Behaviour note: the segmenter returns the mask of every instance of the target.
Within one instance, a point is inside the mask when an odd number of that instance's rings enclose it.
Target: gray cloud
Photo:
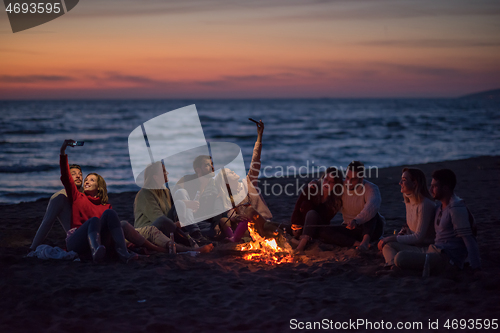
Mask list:
[[[126,82],[143,85],[155,84],[160,83],[165,83],[162,81],[155,80],[145,76],[124,75],[124,74],[117,73],[111,72],[112,73],[107,73],[106,78],[107,80],[116,81]]]
[[[219,87],[224,86],[228,86],[236,83],[261,82],[268,82],[280,80],[284,80],[299,76],[295,73],[288,72],[279,73],[268,75],[252,75],[230,76],[224,76],[219,79],[215,80],[199,81],[193,82],[202,86],[215,86]]]
[[[454,77],[461,76],[465,76],[468,74],[465,70],[455,68],[447,67],[428,66],[422,65],[404,64],[384,63],[373,63],[372,67],[393,70],[406,73],[413,74],[429,76],[438,76],[436,77],[445,76],[450,76]]]
[[[354,44],[356,45],[388,47],[419,48],[451,48],[474,47],[496,47],[500,46],[500,41],[491,41],[459,40],[437,39],[418,39],[416,40],[379,40],[356,43]]]
[[[85,17],[110,16],[171,15],[216,12],[241,12],[245,14],[257,14],[257,17],[249,18],[241,18],[232,16],[220,23],[240,23],[245,22],[250,23],[259,20],[271,21],[334,20],[407,18],[419,17],[442,16],[500,15],[500,5],[499,1],[479,0],[461,0],[446,2],[431,0],[412,1],[408,0],[358,0],[354,1],[342,0],[201,0],[174,0],[170,1],[152,0],[143,1],[121,0],[85,0],[76,10],[72,11],[72,15]],[[268,11],[276,8],[280,11]],[[211,19],[207,14],[206,19]]]
[[[401,6],[397,4],[393,7],[368,4],[364,6],[356,8],[326,8],[319,10],[309,10],[294,14],[274,16],[262,18],[260,21],[277,22],[290,21],[288,22],[329,21],[356,20],[375,20],[406,19],[428,17],[463,16],[470,16],[474,15],[481,16],[500,16],[500,6],[493,8],[469,7],[465,6],[457,8],[431,8],[433,7],[425,8],[424,6],[418,7],[421,2],[415,2],[414,6]]]
[[[0,75],[0,82],[11,83],[28,83],[51,82],[61,82],[74,81],[75,79],[69,76],[47,75],[28,75],[22,76]]]
[[[176,83],[172,81],[158,80],[147,76],[133,75],[129,75],[124,73],[118,72],[105,72],[101,74],[87,74],[83,77],[94,81],[99,85],[113,83],[129,83],[134,85],[137,87],[142,86],[146,87],[150,87],[155,86],[155,87],[168,86]]]

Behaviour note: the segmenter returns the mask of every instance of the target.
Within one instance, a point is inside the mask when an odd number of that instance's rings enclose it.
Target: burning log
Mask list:
[[[281,242],[283,246],[279,246],[276,238],[269,239],[261,236],[256,230],[254,223],[248,223],[248,230],[253,241],[239,245],[239,250],[244,253],[243,258],[250,261],[261,262],[272,265],[293,262],[293,251],[289,244],[285,241]]]

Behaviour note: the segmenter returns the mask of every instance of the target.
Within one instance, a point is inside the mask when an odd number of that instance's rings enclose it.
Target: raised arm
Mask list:
[[[256,123],[258,135],[257,140],[256,142],[260,143],[262,142],[262,138],[264,129],[264,124],[261,119],[260,121],[259,119],[259,123],[257,125]]]
[[[68,157],[65,152],[67,146],[76,141],[73,140],[65,140],[63,144],[60,149],[60,164],[61,178],[60,178],[65,189],[69,200],[72,202],[76,199],[79,193],[78,189],[75,184],[70,172],[68,160]]]

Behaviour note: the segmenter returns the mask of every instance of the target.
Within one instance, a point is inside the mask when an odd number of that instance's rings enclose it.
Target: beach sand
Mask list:
[[[374,328],[359,326],[357,331],[374,331],[377,326],[386,328],[389,321],[395,329],[398,322],[422,324],[422,329],[405,331],[449,331],[443,327],[447,319],[500,319],[500,240],[499,219],[500,157],[481,157],[462,160],[417,165],[426,173],[429,183],[432,170],[445,167],[454,170],[458,176],[457,194],[464,199],[478,221],[478,238],[484,270],[476,275],[462,272],[423,279],[420,272],[402,272],[380,275],[383,258],[376,248],[361,254],[354,249],[324,248],[314,245],[295,263],[272,266],[246,261],[224,250],[194,257],[186,255],[156,255],[127,265],[115,262],[99,263],[46,260],[24,257],[43,216],[48,200],[0,206],[0,332],[284,332],[291,331],[295,322],[332,321],[331,331],[348,331],[335,328],[334,324],[362,319],[372,322]],[[370,179],[380,187],[383,200],[381,210],[387,221],[385,233],[390,234],[405,222],[405,210],[398,184],[402,167],[379,169],[378,177]],[[270,196],[266,200],[278,223],[288,224],[297,196]],[[122,219],[133,220],[132,205],[135,193],[110,194],[110,201]],[[45,243],[50,245],[64,247],[64,234],[60,226],[56,224]],[[294,178],[267,179],[270,184],[297,184]],[[438,322],[438,330],[429,330],[429,321]],[[309,178],[298,178],[300,185]]]

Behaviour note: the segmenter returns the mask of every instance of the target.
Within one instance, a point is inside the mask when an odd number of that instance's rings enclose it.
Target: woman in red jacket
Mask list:
[[[72,217],[71,228],[68,232],[66,242],[68,250],[77,252],[81,258],[91,258],[96,262],[102,261],[106,255],[106,249],[105,244],[109,248],[113,246],[116,253],[122,262],[128,262],[129,260],[138,258],[138,254],[130,254],[127,249],[121,224],[119,219],[116,213],[108,202],[107,190],[105,180],[99,175],[95,173],[88,174],[84,181],[84,193],[79,192],[70,174],[67,156],[65,150],[67,146],[71,146],[76,141],[70,140],[65,140],[60,151],[60,158],[61,180],[66,190],[69,199],[72,204]]]

